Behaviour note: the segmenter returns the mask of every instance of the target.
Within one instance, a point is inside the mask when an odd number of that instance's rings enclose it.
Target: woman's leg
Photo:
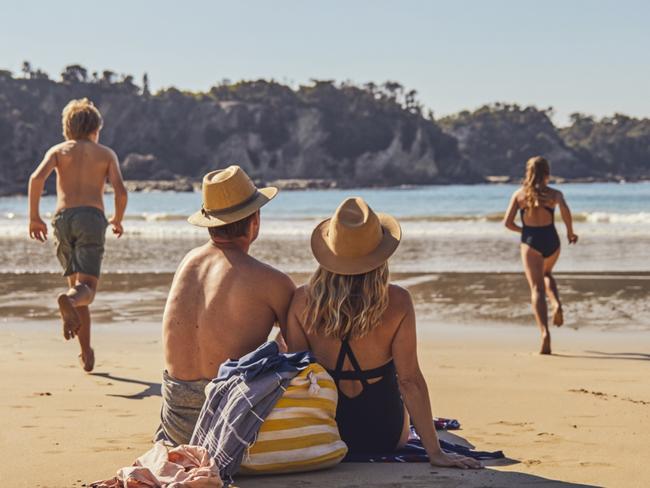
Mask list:
[[[563,325],[563,312],[556,281],[552,274],[552,270],[558,259],[560,254],[560,250],[559,248],[555,253],[544,260],[544,277],[546,293],[553,307],[553,324],[557,326]]]
[[[531,247],[525,244],[521,244],[521,255],[526,277],[530,286],[532,307],[536,322],[542,334],[542,345],[540,350],[540,354],[551,354],[550,335],[548,328],[548,315],[545,292],[544,269],[544,259],[542,255]]]

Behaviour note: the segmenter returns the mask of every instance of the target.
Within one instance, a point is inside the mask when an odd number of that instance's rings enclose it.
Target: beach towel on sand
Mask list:
[[[412,425],[408,443],[402,449],[387,453],[350,453],[344,458],[343,462],[354,462],[361,463],[365,462],[378,463],[392,463],[397,462],[401,463],[424,462],[429,462],[428,456],[415,429]],[[488,460],[501,459],[505,457],[502,451],[489,452],[481,451],[476,451],[467,447],[440,440],[440,445],[444,452],[454,453],[480,460]]]
[[[157,442],[149,451],[138,458],[133,466],[123,468],[118,471],[117,476],[111,479],[91,483],[90,487],[97,488],[219,488],[223,486],[218,473],[218,468],[205,449],[200,447],[183,445],[168,450],[162,442]]]

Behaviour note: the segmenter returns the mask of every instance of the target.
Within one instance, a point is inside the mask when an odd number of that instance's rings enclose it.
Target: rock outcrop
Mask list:
[[[138,181],[134,188],[188,188],[188,181],[196,183],[205,172],[237,162],[257,181],[294,180],[288,187],[302,188],[321,184],[338,187],[493,182],[520,179],[525,161],[533,155],[545,155],[551,162],[555,176],[582,181],[650,178],[650,120],[618,115],[598,121],[590,117],[576,114],[570,127],[558,129],[551,122],[548,111],[503,104],[488,105],[473,112],[466,111],[437,121],[424,116],[413,91],[406,93],[397,83],[359,86],[322,81],[294,89],[264,80],[217,85],[205,93],[190,93],[171,88],[152,95],[134,85],[130,76],[117,83],[110,71],[90,81],[78,66],[67,67],[63,82],[54,82],[38,71],[27,78],[15,78],[0,70],[0,194],[24,193],[29,175],[49,146],[61,141],[60,111],[71,98],[90,97],[100,109],[106,122],[100,140],[117,151],[125,178]],[[52,179],[45,188],[53,190]],[[305,183],[318,180],[328,183]]]
[[[122,169],[127,179],[169,180],[181,177],[198,178],[206,172],[233,163],[239,164],[254,178],[263,180],[288,179],[320,179],[334,181],[340,186],[415,184],[482,181],[480,175],[472,171],[460,153],[455,139],[416,110],[404,107],[394,97],[360,88],[323,82],[294,91],[284,86],[263,81],[216,87],[210,93],[194,94],[170,89],[152,96],[143,96],[130,85],[80,82],[57,83],[49,79],[0,79],[0,179],[24,187],[31,172],[47,148],[61,139],[60,111],[70,98],[89,97],[101,109],[105,123],[99,141],[115,149],[122,162]]]

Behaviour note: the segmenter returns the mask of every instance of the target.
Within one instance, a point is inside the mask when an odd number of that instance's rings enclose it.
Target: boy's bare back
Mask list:
[[[103,199],[104,187],[106,179],[114,181],[117,177],[116,173],[118,161],[114,152],[106,146],[87,140],[71,140],[59,144],[51,149],[51,157],[55,160],[57,176],[57,211],[67,208],[90,206],[104,210]]]

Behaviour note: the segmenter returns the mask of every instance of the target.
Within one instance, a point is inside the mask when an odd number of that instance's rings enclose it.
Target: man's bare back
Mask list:
[[[187,254],[176,272],[166,305],[163,320],[163,341],[166,371],[176,379],[188,381],[216,378],[220,364],[230,358],[238,358],[255,349],[266,340],[274,324],[278,323],[284,329],[288,308],[295,286],[288,276],[273,268],[258,261],[237,246],[218,246],[210,242]]]

